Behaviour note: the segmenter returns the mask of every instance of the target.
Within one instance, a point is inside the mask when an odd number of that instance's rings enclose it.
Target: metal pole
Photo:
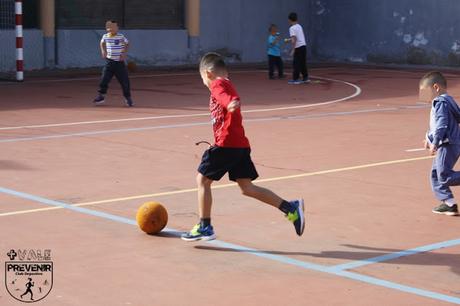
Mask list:
[[[15,22],[16,44],[16,81],[23,81],[24,77],[23,70],[24,69],[23,62],[23,30],[22,21],[23,17],[22,12],[22,0],[15,0]]]

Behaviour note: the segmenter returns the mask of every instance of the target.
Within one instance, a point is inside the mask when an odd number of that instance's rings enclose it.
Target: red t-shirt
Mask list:
[[[211,95],[210,100],[210,108],[212,119],[215,142],[215,145],[220,147],[241,148],[250,148],[249,142],[245,135],[244,129],[242,123],[242,117],[240,107],[233,112],[228,112],[227,107],[234,100],[240,100],[239,96],[229,79],[218,78],[210,84]]]

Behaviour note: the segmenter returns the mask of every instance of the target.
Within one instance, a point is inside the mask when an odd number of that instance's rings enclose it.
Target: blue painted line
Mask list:
[[[21,192],[1,187],[0,188],[0,192],[21,198],[44,204],[51,206],[55,206],[85,214],[117,222],[137,226],[136,221],[128,218],[115,215],[99,211],[89,209],[68,204],[63,202],[47,199],[42,197]],[[163,231],[169,234],[177,235],[177,231],[172,229],[166,228]]]
[[[336,269],[336,266],[330,267],[302,261],[280,255],[272,254],[255,249],[250,248],[217,240],[207,242],[218,247],[231,249],[264,258],[270,260],[302,268],[308,270],[322,272],[366,283],[417,295],[433,299],[460,305],[460,298],[458,298],[430,291],[404,285],[372,277],[352,272]],[[0,187],[0,192],[6,194],[48,205],[60,207],[81,213],[114,221],[126,224],[136,225],[136,221],[127,218],[114,215],[81,207],[74,206],[63,202],[47,199],[42,197],[21,192],[6,188]],[[179,232],[168,228],[166,231],[178,236]]]
[[[272,254],[255,249],[245,247],[217,240],[207,242],[219,247],[231,249],[275,261],[309,270],[327,273],[366,283],[400,291],[447,302],[460,305],[460,298],[455,297],[421,289],[392,282],[352,272],[334,269],[334,268],[302,261],[283,256]]]
[[[85,214],[94,216],[114,221],[127,224],[136,225],[135,221],[130,219],[110,214],[81,207],[74,206],[69,204],[58,201],[47,199],[42,197],[29,194],[1,187],[0,188],[0,192],[21,198],[44,204],[51,206],[61,207],[67,209]]]
[[[337,265],[330,268],[337,271],[346,270],[357,268],[361,267],[366,265],[378,263],[395,259],[402,257],[409,256],[425,252],[427,252],[444,248],[460,245],[460,239],[456,239],[432,244],[415,248],[392,253],[384,255],[362,260],[355,261],[343,264]]]
[[[347,278],[362,282],[400,291],[408,293],[433,299],[460,305],[460,298],[438,293],[409,286],[404,285],[393,282],[380,279],[352,272],[346,271],[337,271],[335,272],[330,272],[330,273]]]

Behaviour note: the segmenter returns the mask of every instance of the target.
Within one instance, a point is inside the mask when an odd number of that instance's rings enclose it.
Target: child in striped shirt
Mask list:
[[[111,20],[106,22],[106,27],[107,33],[104,34],[100,42],[100,47],[102,56],[106,61],[104,68],[103,66],[102,77],[99,86],[99,94],[93,101],[96,106],[104,103],[109,83],[114,75],[117,79],[122,87],[125,104],[130,107],[135,106],[131,98],[130,85],[127,68],[125,64],[125,61],[129,43],[128,39],[122,34],[118,32],[118,25],[116,21]]]

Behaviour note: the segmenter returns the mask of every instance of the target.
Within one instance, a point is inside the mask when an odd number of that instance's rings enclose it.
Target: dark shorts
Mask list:
[[[208,178],[216,181],[220,180],[228,171],[229,175],[229,179],[233,181],[244,178],[253,180],[257,178],[258,174],[252,161],[250,156],[251,148],[226,148],[214,146],[205,151],[198,169],[199,173]]]

